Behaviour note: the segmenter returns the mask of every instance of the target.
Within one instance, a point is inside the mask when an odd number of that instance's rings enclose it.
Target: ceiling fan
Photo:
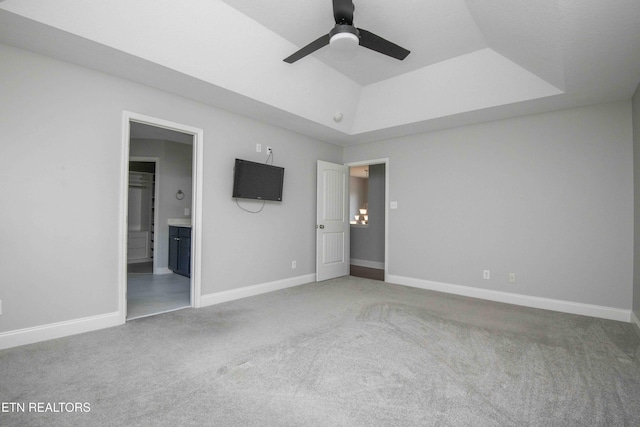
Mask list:
[[[335,26],[329,33],[320,37],[288,57],[283,60],[288,63],[293,63],[302,58],[329,44],[334,45],[339,49],[345,49],[354,48],[359,45],[399,60],[402,60],[411,52],[381,37],[366,30],[353,26],[353,16],[355,7],[352,0],[333,0],[333,9],[335,21]]]

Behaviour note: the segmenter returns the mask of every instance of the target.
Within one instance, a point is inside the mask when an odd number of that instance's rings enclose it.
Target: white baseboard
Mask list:
[[[120,319],[120,314],[117,312],[77,319],[50,324],[0,333],[0,349],[4,349],[63,337],[106,328],[121,324]]]
[[[384,262],[381,262],[365,260],[355,259],[351,258],[350,263],[352,265],[353,265],[370,268],[380,269],[384,269]]]
[[[214,293],[200,296],[200,306],[203,307],[222,303],[235,300],[258,295],[287,288],[298,286],[316,281],[315,273],[291,278],[255,285],[224,291]]]
[[[167,267],[159,267],[154,270],[154,275],[160,275],[171,274],[174,272]]]
[[[517,294],[458,285],[436,282],[393,275],[387,275],[387,282],[401,285],[459,295],[481,299],[535,308],[588,316],[612,320],[627,322],[631,322],[631,310],[627,310],[603,306],[594,305]]]

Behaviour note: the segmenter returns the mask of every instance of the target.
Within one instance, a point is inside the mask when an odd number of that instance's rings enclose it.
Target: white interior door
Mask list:
[[[318,161],[317,170],[317,210],[316,233],[316,280],[321,281],[348,275],[350,267],[350,254],[349,194],[349,167],[322,161]]]

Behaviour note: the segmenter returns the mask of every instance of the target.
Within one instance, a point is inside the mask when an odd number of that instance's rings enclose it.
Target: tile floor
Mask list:
[[[183,308],[190,307],[190,279],[176,274],[167,274],[161,275],[129,273],[127,287],[127,320],[131,320],[156,314],[172,311]]]

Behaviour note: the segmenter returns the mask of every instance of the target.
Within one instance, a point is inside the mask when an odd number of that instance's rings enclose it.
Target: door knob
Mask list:
[[[321,224],[320,226],[319,224],[319,228],[321,229],[324,229],[325,227],[325,226]]]

